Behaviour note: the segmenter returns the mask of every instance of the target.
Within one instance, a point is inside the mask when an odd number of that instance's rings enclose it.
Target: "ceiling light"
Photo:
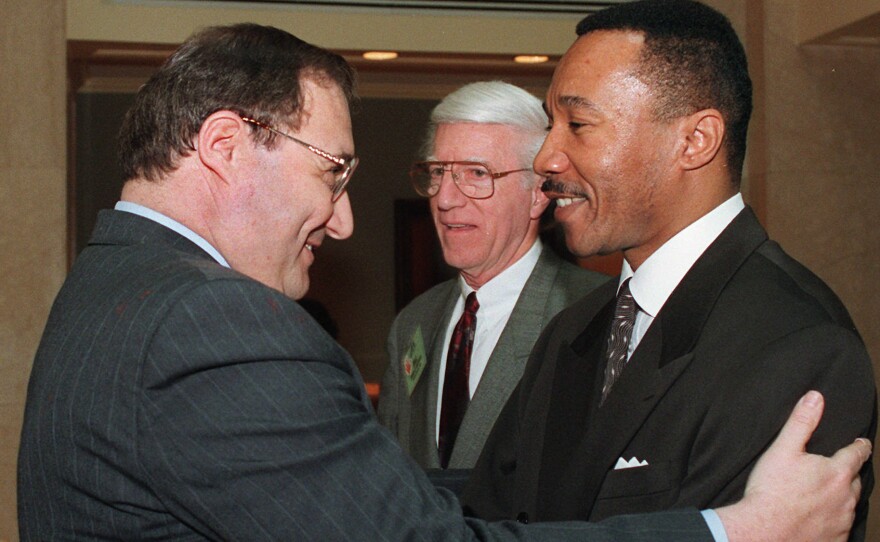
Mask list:
[[[514,57],[514,61],[518,63],[526,63],[530,64],[543,63],[548,61],[549,57],[545,55],[518,55]]]
[[[399,53],[392,51],[369,51],[362,54],[363,58],[369,60],[376,60],[376,61],[397,59]]]

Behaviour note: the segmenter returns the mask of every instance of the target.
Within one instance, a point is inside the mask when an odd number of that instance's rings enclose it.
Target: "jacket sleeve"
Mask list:
[[[140,476],[172,515],[209,540],[591,540],[595,541],[654,540],[711,540],[706,524],[696,510],[614,520],[600,525],[582,523],[522,525],[513,522],[494,524],[463,518],[457,501],[450,492],[435,490],[419,468],[402,453],[390,434],[377,424],[353,361],[298,305],[274,291],[244,280],[221,280],[202,285],[183,295],[158,324],[143,363],[136,420]],[[162,526],[151,526],[160,538]]]
[[[876,429],[876,395],[870,360],[859,335],[836,324],[825,323],[801,329],[755,348],[752,354],[739,359],[740,365],[716,383],[706,383],[716,396],[694,438],[687,474],[682,481],[680,493],[675,505],[703,502],[715,507],[741,498],[749,474],[762,453],[773,440],[797,401],[806,390],[815,389],[824,394],[826,407],[822,420],[808,445],[807,451],[829,456],[858,437],[874,440]],[[870,459],[861,470],[862,491],[850,540],[864,540],[869,496],[874,484]],[[707,350],[699,355],[712,356]]]

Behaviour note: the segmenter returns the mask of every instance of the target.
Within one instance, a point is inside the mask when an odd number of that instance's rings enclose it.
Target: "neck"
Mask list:
[[[199,203],[202,199],[199,194],[187,189],[185,183],[178,183],[172,175],[157,181],[150,181],[143,179],[133,179],[125,182],[119,199],[147,207],[176,221],[193,231],[210,243],[214,243],[207,221],[202,218],[205,216]]]
[[[537,240],[537,234],[533,237],[529,237],[507,261],[503,266],[498,266],[494,268],[477,272],[465,270],[458,270],[461,277],[472,289],[477,290],[481,287],[501,274],[521,260],[534,245]]]
[[[676,208],[675,218],[668,223],[667,227],[661,229],[649,242],[643,243],[639,246],[623,250],[624,257],[633,271],[637,270],[651,255],[679,233],[717,208],[736,194],[738,190],[732,189],[723,193],[719,193],[714,197],[705,199],[701,201],[690,201],[690,205]]]

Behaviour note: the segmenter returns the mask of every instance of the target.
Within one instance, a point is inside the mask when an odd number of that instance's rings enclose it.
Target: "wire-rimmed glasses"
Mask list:
[[[359,158],[355,156],[347,157],[338,156],[323,150],[299,139],[293,136],[254,119],[242,116],[242,120],[246,122],[280,135],[293,141],[305,147],[315,154],[336,164],[339,167],[333,171],[334,177],[334,181],[331,187],[332,195],[331,201],[335,203],[340,198],[353,174],[359,162]]]

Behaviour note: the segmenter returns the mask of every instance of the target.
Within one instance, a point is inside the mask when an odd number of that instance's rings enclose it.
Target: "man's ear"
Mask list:
[[[225,181],[232,178],[232,171],[245,148],[252,145],[249,135],[249,128],[239,115],[231,111],[221,110],[213,113],[206,118],[199,131],[195,145],[200,162],[219,177]]]
[[[531,192],[532,196],[532,204],[530,208],[530,218],[534,220],[540,218],[550,202],[550,200],[541,189],[541,186],[544,180],[539,178]]]
[[[714,109],[705,109],[692,114],[682,119],[682,127],[684,138],[684,146],[680,158],[683,169],[688,170],[698,169],[713,161],[721,148],[726,129],[723,117],[720,112]]]

